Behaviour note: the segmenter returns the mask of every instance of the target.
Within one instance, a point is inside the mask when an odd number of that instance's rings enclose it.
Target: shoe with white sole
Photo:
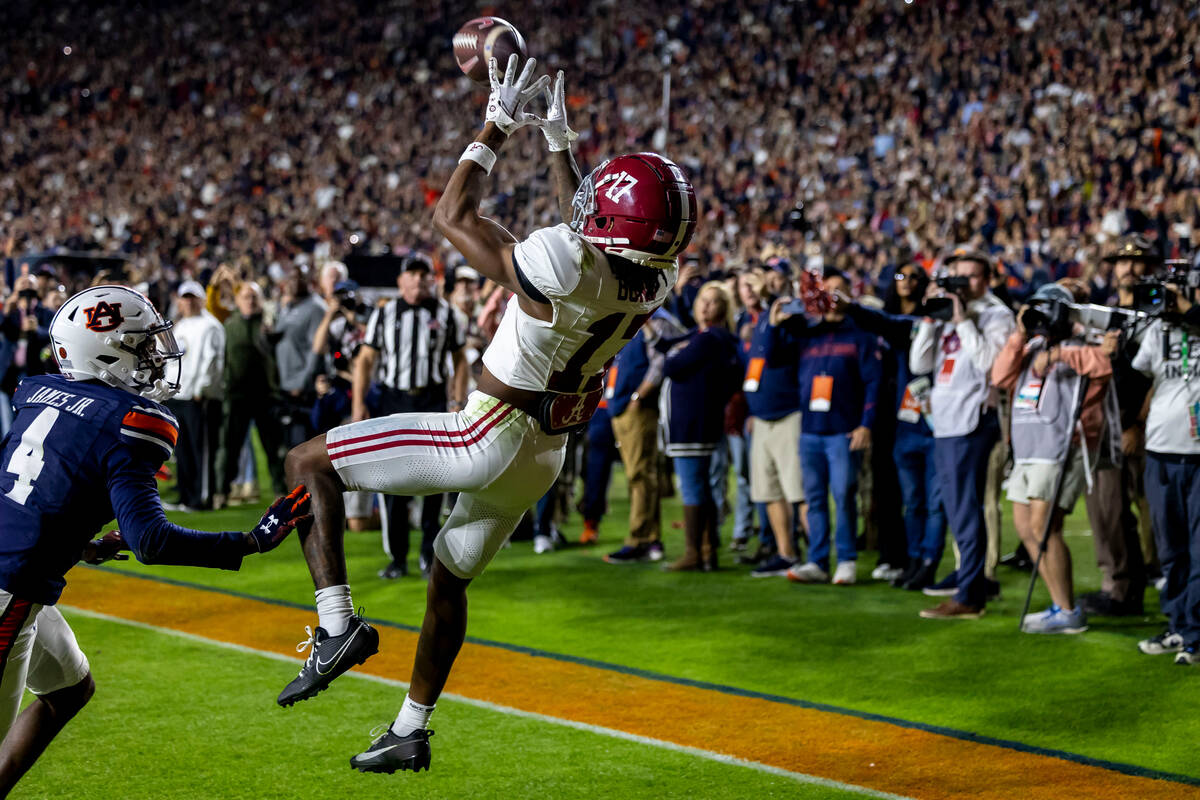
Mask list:
[[[1025,615],[1022,622],[1021,630],[1027,633],[1050,634],[1077,634],[1087,630],[1086,616],[1080,607],[1071,610],[1063,609],[1055,605],[1052,605],[1044,611]]]
[[[890,582],[899,578],[906,573],[905,568],[892,565],[886,562],[880,564],[872,571],[871,576],[874,580],[886,581]]]
[[[535,554],[542,554],[554,551],[553,541],[550,536],[542,534],[538,534],[533,539],[533,549]]]
[[[837,564],[833,577],[832,583],[836,585],[851,585],[856,583],[857,579],[857,566],[856,561],[844,561]]]
[[[1148,655],[1158,655],[1181,652],[1184,647],[1183,637],[1179,634],[1168,630],[1153,638],[1139,641],[1138,646],[1139,651]]]
[[[810,584],[815,583],[825,583],[829,582],[829,574],[818,565],[812,562],[808,562],[803,564],[796,564],[789,568],[786,573],[788,580],[793,582]]]
[[[1200,664],[1200,643],[1194,642],[1184,646],[1182,650],[1175,656],[1175,664],[1184,666],[1188,666]]]

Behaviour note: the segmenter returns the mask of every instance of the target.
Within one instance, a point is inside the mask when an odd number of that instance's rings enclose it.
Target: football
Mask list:
[[[528,55],[524,38],[512,24],[498,17],[486,16],[473,19],[463,25],[453,37],[454,54],[458,65],[471,80],[485,85],[489,83],[488,68],[489,59],[496,58],[502,73],[510,56],[515,53],[523,61]]]

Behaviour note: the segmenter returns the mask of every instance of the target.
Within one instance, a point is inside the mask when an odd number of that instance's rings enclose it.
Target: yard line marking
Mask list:
[[[808,784],[851,792],[882,800],[915,800],[909,797],[793,771],[724,754],[569,719],[541,714],[445,691],[441,698],[494,712],[519,717],[686,754],[716,762],[745,768]],[[202,636],[167,627],[159,626],[74,606],[59,604],[62,610],[85,617],[123,625],[202,644],[292,664],[303,664],[305,659]],[[362,672],[352,671],[345,674],[357,679],[407,690],[409,684],[399,680]]]

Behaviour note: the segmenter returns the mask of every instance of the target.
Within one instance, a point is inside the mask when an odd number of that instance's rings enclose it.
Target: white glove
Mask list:
[[[504,134],[510,134],[517,129],[536,122],[537,118],[523,108],[549,84],[549,76],[544,75],[534,81],[532,77],[537,63],[535,58],[528,59],[519,77],[515,74],[519,57],[514,53],[509,59],[503,79],[499,77],[497,59],[489,59],[489,74],[491,89],[486,112],[486,121],[494,123]]]
[[[578,138],[578,134],[569,127],[566,117],[564,73],[561,69],[558,73],[552,90],[548,88],[543,90],[547,105],[547,113],[546,118],[536,121],[547,141],[549,152],[558,152],[569,149],[571,143]]]

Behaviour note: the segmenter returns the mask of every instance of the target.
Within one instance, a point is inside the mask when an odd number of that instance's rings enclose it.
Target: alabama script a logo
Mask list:
[[[99,332],[109,331],[114,329],[123,322],[124,318],[120,311],[121,303],[109,303],[101,300],[97,305],[83,309],[87,319],[86,328]]]

